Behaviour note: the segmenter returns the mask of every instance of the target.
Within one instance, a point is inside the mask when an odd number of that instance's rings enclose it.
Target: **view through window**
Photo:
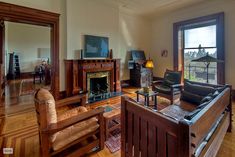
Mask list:
[[[197,62],[191,61],[205,56],[207,55],[207,54],[212,57],[217,58],[216,34],[216,25],[209,25],[211,26],[206,26],[184,30],[184,78],[188,79],[192,81],[201,82],[207,82],[207,67],[205,62]],[[208,73],[208,82],[213,84],[217,84],[217,63],[213,62],[209,64]]]

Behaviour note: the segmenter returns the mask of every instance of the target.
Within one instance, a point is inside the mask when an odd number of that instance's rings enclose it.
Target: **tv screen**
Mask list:
[[[108,37],[104,37],[88,35],[85,35],[84,56],[86,58],[107,58],[108,56],[109,49],[108,45],[109,47],[109,42]]]

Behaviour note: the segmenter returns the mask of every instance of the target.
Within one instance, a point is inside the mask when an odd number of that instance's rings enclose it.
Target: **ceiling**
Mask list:
[[[108,3],[110,3],[117,6],[122,9],[133,13],[136,14],[146,16],[154,16],[171,11],[192,5],[196,4],[206,0],[102,0]]]

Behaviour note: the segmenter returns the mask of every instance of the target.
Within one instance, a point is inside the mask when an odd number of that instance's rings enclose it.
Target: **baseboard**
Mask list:
[[[127,87],[131,86],[130,85],[130,80],[129,79],[127,80],[121,80],[121,86],[122,88]]]
[[[59,99],[63,99],[66,98],[66,91],[60,91],[59,94]]]
[[[32,72],[22,72],[24,73],[20,73],[20,78],[22,79],[26,79],[33,78]]]

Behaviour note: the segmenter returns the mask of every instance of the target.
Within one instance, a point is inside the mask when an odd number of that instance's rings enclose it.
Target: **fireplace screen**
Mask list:
[[[87,83],[88,97],[98,96],[102,96],[101,97],[110,92],[110,88],[109,83],[110,85],[110,79],[109,72],[97,72],[93,73],[88,73],[87,76]]]

